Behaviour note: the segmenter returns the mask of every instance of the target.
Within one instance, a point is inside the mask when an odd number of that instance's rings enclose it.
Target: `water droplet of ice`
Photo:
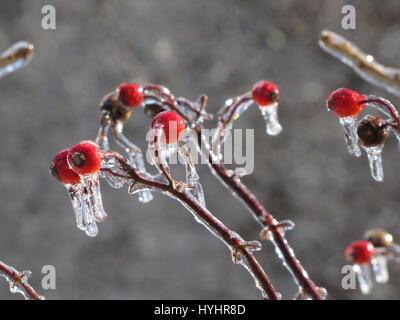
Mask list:
[[[278,104],[276,103],[271,105],[265,106],[259,106],[261,112],[264,119],[266,123],[266,131],[268,135],[272,135],[273,136],[277,135],[282,132],[282,127],[279,122],[278,119],[277,108],[278,110]]]

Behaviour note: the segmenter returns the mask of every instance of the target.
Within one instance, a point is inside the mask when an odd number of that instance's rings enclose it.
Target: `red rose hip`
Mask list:
[[[97,144],[93,141],[89,140],[85,140],[74,146],[70,149],[68,155],[67,159],[69,164],[73,170],[77,173],[81,175],[85,175],[92,174],[100,170],[101,158],[101,154],[100,149]]]
[[[69,150],[63,150],[58,152],[51,163],[50,170],[51,175],[60,181],[64,184],[77,184],[81,182],[80,176],[76,172],[72,170],[68,163],[67,158]]]
[[[372,243],[364,240],[360,240],[352,243],[348,246],[345,252],[345,255],[348,260],[353,263],[358,264],[369,263],[371,260],[374,251],[374,247]]]
[[[131,83],[124,83],[118,86],[116,91],[119,99],[125,106],[130,107],[135,107],[140,106],[143,100],[143,88],[137,84]]]
[[[327,108],[335,113],[339,117],[346,117],[357,116],[362,110],[366,106],[360,102],[366,97],[365,96],[349,89],[344,88],[340,88],[333,92],[329,95],[326,101]]]
[[[273,104],[279,101],[279,89],[274,83],[267,81],[263,80],[254,84],[253,88],[252,89],[252,97],[255,103],[260,106],[265,106]]]
[[[153,119],[151,123],[151,129],[155,129],[159,128],[163,130],[164,135],[163,136],[163,141],[161,142],[168,144],[176,142],[179,138],[179,136],[185,128],[185,123],[181,116],[177,113],[172,111],[165,111],[156,115]]]

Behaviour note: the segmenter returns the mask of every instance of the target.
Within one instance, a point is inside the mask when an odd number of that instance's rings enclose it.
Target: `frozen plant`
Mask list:
[[[0,55],[0,78],[10,73],[18,70],[29,63],[33,55],[34,46],[30,43],[25,41],[21,41],[16,43],[2,53]],[[30,271],[19,272],[14,268],[0,261],[0,276],[6,279],[9,283],[11,293],[19,293],[23,295],[25,299],[43,300],[45,298],[39,295],[30,285],[28,281],[31,275]]]
[[[396,262],[400,262],[400,248],[394,241],[393,236],[384,230],[380,229],[371,229],[366,232],[363,240],[359,240],[352,243],[348,246],[345,252],[345,256],[348,261],[352,263],[354,272],[356,273],[360,289],[363,294],[369,294],[373,287],[373,278],[378,283],[386,283],[389,279],[389,275],[387,265],[387,260],[392,260]]]
[[[381,155],[384,144],[390,133],[393,132],[400,144],[400,118],[397,110],[390,101],[380,97],[363,95],[349,89],[342,88],[333,92],[328,96],[326,105],[328,109],[337,115],[344,130],[346,142],[349,153],[353,156],[357,157],[361,156],[360,144],[366,153],[368,158],[371,174],[376,181],[382,182],[384,177],[382,165],[382,159]],[[384,118],[372,115],[367,115],[358,122],[358,118],[365,107],[372,107],[377,109],[383,114]]]
[[[139,201],[150,202],[154,192],[160,192],[179,202],[210,232],[229,247],[234,263],[242,265],[252,276],[263,297],[267,299],[280,299],[281,295],[275,289],[267,275],[253,255],[262,248],[258,241],[247,241],[220,221],[207,209],[202,186],[190,150],[191,140],[185,134],[189,129],[194,135],[195,147],[206,160],[211,171],[248,209],[261,226],[261,240],[270,240],[283,264],[289,271],[298,287],[297,299],[325,299],[326,290],[316,286],[300,263],[286,239],[285,232],[294,228],[293,222],[286,220],[279,222],[271,215],[243,183],[240,178],[247,173],[237,169],[233,170],[225,168],[221,148],[233,127],[233,123],[253,104],[259,109],[265,121],[267,135],[278,135],[282,129],[278,121],[277,112],[280,92],[276,85],[268,81],[260,81],[254,85],[252,90],[239,96],[228,99],[218,113],[216,129],[211,144],[202,133],[204,121],[214,118],[206,112],[207,96],[201,95],[195,102],[182,97],[175,97],[167,88],[157,85],[141,85],[130,83],[124,83],[105,96],[101,102],[101,120],[98,134],[94,141],[84,141],[67,150],[60,151],[53,160],[50,171],[67,189],[72,202],[78,228],[85,231],[89,236],[95,236],[97,232],[96,222],[103,221],[106,216],[102,208],[98,177],[103,178],[113,187],[119,189],[126,185],[129,193],[139,195]],[[144,165],[142,151],[123,134],[123,129],[133,112],[140,108],[153,119],[150,125],[151,131],[148,147],[151,163],[157,171],[153,174],[148,172]],[[167,160],[177,154],[186,168],[186,176],[184,181],[178,181],[172,176]],[[128,158],[110,150],[109,135],[124,149]],[[88,146],[81,149],[82,144]]]

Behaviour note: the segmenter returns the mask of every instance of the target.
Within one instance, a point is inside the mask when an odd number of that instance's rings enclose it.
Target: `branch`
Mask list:
[[[202,206],[189,194],[184,190],[177,188],[171,183],[167,184],[144,177],[138,172],[136,168],[131,166],[129,162],[124,157],[117,153],[113,152],[103,152],[102,156],[104,161],[111,160],[116,160],[126,176],[133,180],[133,184],[142,184],[147,187],[161,191],[177,199],[195,216],[196,220],[203,224],[207,229],[224,243],[231,251],[234,262],[240,264],[245,267],[254,279],[257,287],[261,290],[263,296],[269,299],[276,300],[280,299],[280,294],[276,292],[268,277],[254,256],[252,251],[260,248],[260,244],[256,242],[246,242],[236,233],[231,230],[216,218],[212,213]],[[114,175],[113,171],[107,168],[106,173]],[[118,172],[116,176],[121,176]]]
[[[0,276],[4,277],[8,281],[10,285],[10,291],[13,293],[20,293],[28,300],[44,300],[45,298],[36,293],[36,292],[30,285],[28,282],[32,272],[28,271],[19,272],[12,267],[7,265],[0,261]]]
[[[400,96],[400,69],[389,67],[381,64],[376,61],[372,55],[364,53],[354,44],[343,37],[331,31],[323,30],[321,33],[319,43],[322,49],[333,56],[337,58],[342,62],[350,67],[360,76],[365,80],[397,96]]]

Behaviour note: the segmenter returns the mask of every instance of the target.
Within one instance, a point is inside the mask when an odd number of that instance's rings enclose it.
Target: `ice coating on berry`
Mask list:
[[[344,88],[340,88],[333,92],[329,95],[326,102],[327,108],[335,113],[339,117],[348,117],[357,116],[362,110],[366,106],[360,102],[366,97],[365,96],[349,89]]]
[[[70,149],[68,155],[67,159],[69,164],[73,170],[77,173],[81,175],[85,175],[92,174],[100,170],[101,158],[101,154],[100,149],[97,144],[93,141],[89,140],[85,140],[76,145]]]
[[[346,258],[351,262],[356,264],[360,264],[369,263],[371,260],[374,251],[374,247],[373,244],[367,241],[363,240],[359,240],[359,241],[354,242],[349,245],[346,250],[345,253]]]
[[[142,87],[137,84],[131,83],[124,83],[120,85],[119,85],[117,89],[118,95],[119,100],[126,106],[131,107],[135,107],[140,106],[143,100],[143,91]]]
[[[254,84],[253,88],[252,89],[252,97],[255,103],[260,106],[264,106],[271,105],[279,101],[279,89],[274,83],[267,81],[263,80]]]
[[[151,123],[151,129],[162,129],[163,133],[163,142],[167,144],[176,142],[179,138],[179,136],[185,128],[185,123],[182,118],[178,113],[171,111],[165,111],[156,115],[153,119]]]
[[[66,149],[61,151],[57,153],[52,162],[50,167],[50,171],[51,175],[60,181],[64,184],[77,184],[81,182],[81,178],[76,172],[72,170],[68,163],[67,158],[69,152],[70,151]]]

